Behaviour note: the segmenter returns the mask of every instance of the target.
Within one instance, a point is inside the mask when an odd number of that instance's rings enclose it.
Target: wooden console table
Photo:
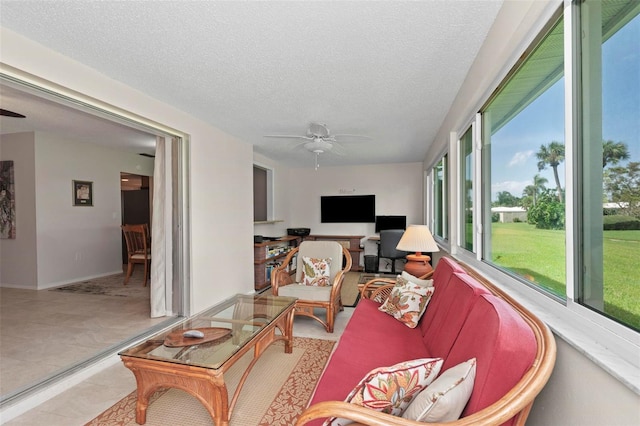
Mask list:
[[[348,250],[352,258],[353,265],[351,269],[353,271],[363,271],[360,260],[361,254],[364,250],[360,246],[360,242],[366,236],[360,235],[308,235],[302,239],[304,240],[317,241],[338,241],[342,246]]]

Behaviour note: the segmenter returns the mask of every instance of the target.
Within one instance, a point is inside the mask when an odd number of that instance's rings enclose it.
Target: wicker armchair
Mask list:
[[[273,269],[271,277],[272,291],[274,295],[293,297],[298,298],[295,307],[295,315],[303,315],[314,319],[322,324],[329,333],[333,332],[335,318],[338,312],[344,310],[341,298],[341,288],[344,276],[352,267],[351,253],[335,241],[303,241],[298,248],[291,250],[280,266]],[[309,286],[300,284],[303,274],[303,257],[331,259],[330,269],[329,286]],[[326,309],[326,320],[316,316],[314,312],[315,308]],[[295,276],[290,272],[289,267],[293,259],[296,269]]]

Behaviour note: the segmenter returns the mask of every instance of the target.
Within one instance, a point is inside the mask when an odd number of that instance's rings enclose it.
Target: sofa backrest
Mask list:
[[[464,269],[457,263],[453,260],[447,257],[442,257],[438,262],[434,271],[433,277],[433,283],[435,290],[433,295],[419,325],[424,336],[433,323],[440,309],[440,299],[445,299],[448,291],[450,279],[453,277],[454,273],[465,273]]]
[[[516,384],[531,367],[537,352],[537,343],[531,328],[519,314],[505,301],[493,295],[479,295],[470,311],[451,350],[442,367],[442,372],[473,357],[477,359],[475,380],[472,395],[461,416],[467,416],[479,411],[499,400]],[[513,418],[503,424],[512,425]]]
[[[425,314],[433,307],[437,307],[437,314],[431,318],[425,328],[423,340],[431,356],[436,356],[446,359],[464,324],[469,313],[480,296],[484,294],[490,294],[487,289],[466,273],[454,272],[449,281],[445,291],[437,301],[430,301]]]

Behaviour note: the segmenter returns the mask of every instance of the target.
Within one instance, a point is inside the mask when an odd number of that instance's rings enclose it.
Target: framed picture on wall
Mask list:
[[[93,206],[93,182],[85,181],[73,180],[73,206]]]

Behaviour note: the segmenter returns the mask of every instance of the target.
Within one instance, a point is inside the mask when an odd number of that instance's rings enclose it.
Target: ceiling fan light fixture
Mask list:
[[[323,153],[329,151],[334,147],[331,141],[325,140],[319,137],[317,137],[312,141],[304,144],[304,148],[311,152],[318,153]]]

